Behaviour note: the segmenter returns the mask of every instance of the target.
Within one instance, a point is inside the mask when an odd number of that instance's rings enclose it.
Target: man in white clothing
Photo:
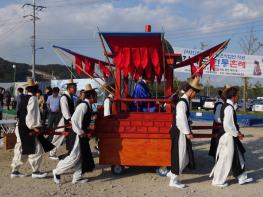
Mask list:
[[[193,168],[195,167],[191,141],[190,141],[193,137],[189,123],[190,111],[189,103],[191,99],[195,97],[196,93],[203,89],[203,85],[199,83],[199,78],[188,79],[188,84],[184,88],[184,94],[176,103],[174,111],[174,116],[173,123],[172,127],[170,131],[171,139],[171,170],[169,173],[170,181],[169,186],[174,187],[180,188],[184,188],[186,184],[182,184],[178,179],[178,177],[183,171],[186,166]]]
[[[104,117],[110,116],[112,112],[112,108],[111,110],[112,104],[110,98],[111,100],[114,96],[115,84],[111,83],[113,84],[107,84],[103,86],[104,90],[107,89],[105,90],[111,91],[110,93],[108,92],[105,93],[108,94],[104,100],[103,104],[104,112]]]
[[[92,104],[97,102],[97,94],[96,92],[89,83],[85,88],[85,99],[77,106],[75,111],[71,119],[72,124],[72,128],[75,135],[75,140],[71,151],[69,155],[64,159],[59,162],[56,167],[53,171],[54,182],[58,184],[60,183],[60,175],[69,169],[74,168],[74,172],[72,182],[73,184],[78,183],[84,183],[88,180],[82,178],[82,174],[93,170],[95,166],[89,144],[89,139],[87,135],[88,133],[88,128],[91,120],[92,114]]]
[[[60,101],[60,109],[62,117],[61,118],[58,124],[58,127],[66,125],[71,123],[71,121],[70,120],[74,112],[75,108],[75,101],[74,96],[76,92],[77,88],[77,84],[71,79],[66,85],[67,85],[67,91],[61,96]],[[56,146],[52,151],[51,150],[49,155],[50,159],[57,160],[59,159],[56,155],[56,153],[57,149],[61,146],[66,136],[62,135],[55,135],[54,137],[53,135],[52,143]],[[68,137],[67,135],[66,142],[66,147],[68,151],[70,151],[69,146],[73,143],[71,139],[71,133],[72,133],[70,128],[64,128],[56,130],[56,132],[61,132],[66,131],[70,133]],[[69,152],[59,157],[62,159],[64,157],[69,154]]]
[[[231,87],[227,89],[226,94],[227,102],[221,107],[221,121],[223,124],[223,130],[224,134],[220,137],[216,155],[216,163],[209,177],[213,176],[212,186],[225,187],[229,185],[226,182],[227,176],[232,169],[233,176],[237,178],[240,185],[254,181],[253,179],[247,177],[247,173],[245,171],[245,161],[244,156],[245,150],[240,140],[243,139],[243,134],[239,131],[239,127],[237,122],[237,118],[234,106],[238,101],[239,97],[239,87]]]
[[[28,94],[22,96],[17,114],[18,119],[18,123],[16,127],[15,132],[17,138],[17,142],[14,149],[14,155],[11,166],[12,168],[11,178],[17,177],[21,177],[26,176],[18,171],[20,166],[28,159],[33,171],[32,178],[43,178],[47,176],[47,173],[43,173],[39,171],[43,153],[51,150],[54,146],[49,142],[40,134],[41,122],[40,111],[37,100],[36,93],[38,86],[32,79],[29,79],[26,85],[26,89],[28,92]]]

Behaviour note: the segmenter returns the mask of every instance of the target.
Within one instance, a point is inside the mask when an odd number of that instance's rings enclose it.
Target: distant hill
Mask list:
[[[31,73],[32,66],[24,63],[10,62],[1,58],[0,59],[0,82],[13,82],[14,80],[14,71],[13,66],[15,63],[16,67],[16,81],[19,82],[26,81],[27,77],[31,77],[32,75],[32,71]],[[51,78],[62,79],[68,78],[70,77],[70,73],[66,66],[58,64],[51,64],[47,65],[36,65],[35,69],[36,79],[38,81],[45,81],[53,79]],[[77,78],[85,78],[84,74],[81,76]],[[74,70],[73,71],[74,75],[77,76]]]

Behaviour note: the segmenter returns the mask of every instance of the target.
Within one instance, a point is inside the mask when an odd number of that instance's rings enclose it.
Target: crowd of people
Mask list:
[[[219,97],[215,104],[214,109],[213,137],[211,141],[209,155],[213,157],[215,161],[215,164],[209,177],[213,177],[212,185],[218,187],[227,187],[228,185],[226,180],[231,171],[238,182],[241,185],[252,182],[254,178],[249,178],[245,170],[245,156],[244,158],[245,149],[240,140],[242,140],[244,136],[240,131],[237,121],[236,112],[235,113],[237,103],[239,98],[239,88],[235,86],[231,87],[225,87],[224,90],[219,91]],[[189,80],[187,84],[181,89],[179,99],[175,102],[174,117],[173,123],[170,131],[172,143],[171,146],[171,170],[167,175],[170,179],[169,186],[179,188],[184,188],[186,185],[180,182],[179,178],[183,171],[186,167],[195,168],[195,163],[191,140],[195,137],[194,136],[191,130],[190,119],[190,109],[189,104],[192,98],[204,88],[199,82],[198,78],[194,78]]]
[[[49,152],[49,158],[55,160],[60,160],[53,171],[54,181],[60,184],[60,176],[67,170],[71,168],[75,169],[73,176],[72,183],[85,182],[88,180],[82,179],[82,174],[89,171],[92,171],[95,166],[89,145],[88,128],[91,121],[96,115],[96,111],[92,105],[97,102],[97,93],[93,87],[88,83],[80,92],[79,98],[76,96],[77,88],[77,84],[72,79],[66,84],[66,91],[61,95],[59,94],[60,90],[58,87],[50,88],[46,88],[44,96],[38,88],[38,84],[30,78],[25,86],[26,95],[23,88],[18,88],[17,105],[16,109],[18,122],[15,131],[17,142],[14,149],[14,155],[11,166],[12,170],[11,174],[11,178],[18,177],[24,177],[25,175],[19,171],[20,166],[28,159],[32,169],[32,178],[43,178],[47,176],[47,173],[41,172],[40,167],[44,152]],[[57,156],[57,149],[65,142],[66,144],[66,153],[62,155]],[[108,98],[112,97],[113,93],[105,99],[105,109],[110,116],[110,106]],[[50,135],[53,131],[57,135]]]
[[[62,175],[69,169],[74,169],[72,183],[85,183],[88,179],[83,179],[82,175],[93,170],[95,166],[89,143],[88,127],[94,115],[94,109],[93,104],[97,102],[97,91],[88,83],[84,89],[80,91],[80,96],[76,98],[77,85],[72,79],[66,84],[67,90],[60,96],[58,87],[51,88],[47,88],[44,96],[38,89],[38,85],[33,80],[29,80],[26,85],[27,94],[23,94],[22,89],[18,89],[19,95],[17,109],[18,123],[15,131],[17,138],[17,142],[14,151],[14,157],[11,164],[12,170],[11,177],[22,177],[25,175],[19,172],[19,167],[28,159],[32,169],[32,178],[44,178],[48,174],[40,171],[40,166],[44,152],[49,152],[50,159],[59,160],[58,164],[53,171],[53,179],[55,183],[60,184]],[[212,186],[224,187],[228,186],[226,180],[231,170],[237,179],[239,184],[242,185],[253,181],[253,178],[249,178],[245,170],[245,160],[244,156],[245,150],[241,142],[243,135],[240,131],[237,121],[235,110],[235,106],[239,98],[239,91],[238,87],[225,87],[223,91],[219,91],[219,97],[215,105],[214,112],[214,127],[213,132],[214,138],[212,138],[209,154],[214,158],[215,164],[210,176],[213,177]],[[170,179],[169,186],[179,188],[184,188],[185,184],[181,183],[179,178],[186,167],[195,168],[195,163],[194,154],[191,141],[194,137],[191,130],[190,117],[190,101],[204,88],[197,77],[189,80],[179,91],[174,105],[173,122],[170,130],[171,142],[171,170],[167,175]],[[136,85],[132,98],[150,98],[151,96],[147,87],[147,81],[143,80]],[[141,103],[136,102],[131,108],[136,111],[147,112],[152,112],[153,104]],[[111,100],[114,96],[114,90],[104,99],[104,116],[111,116]],[[41,134],[41,129],[46,122],[46,118],[48,122],[45,128],[54,130],[61,134],[55,135],[51,139],[44,138]],[[67,152],[65,154],[58,156],[57,151],[65,140]],[[103,87],[106,89],[114,89],[113,85]]]
[[[8,110],[12,109],[10,108],[11,106],[11,95],[10,91],[6,91],[4,88],[0,87],[0,120],[2,120],[3,116],[4,103],[7,109]]]

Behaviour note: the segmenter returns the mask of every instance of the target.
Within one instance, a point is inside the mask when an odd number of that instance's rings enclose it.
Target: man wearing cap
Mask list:
[[[31,79],[29,79],[26,85],[26,89],[28,93],[27,95],[22,95],[21,99],[17,114],[18,119],[18,123],[16,127],[15,132],[17,138],[17,142],[14,149],[14,155],[11,166],[12,168],[11,178],[17,177],[21,177],[26,176],[19,172],[19,167],[25,162],[27,158],[32,168],[33,173],[32,174],[32,178],[43,178],[47,176],[47,173],[43,173],[39,171],[43,153],[49,151],[55,147],[42,136],[44,135],[40,135],[41,121],[40,112],[36,95],[38,88],[38,84]]]
[[[60,100],[60,109],[62,117],[61,118],[58,124],[58,127],[66,125],[71,123],[71,118],[74,112],[75,108],[74,100],[74,96],[76,93],[77,88],[77,84],[72,80],[74,79],[70,79],[68,83],[65,85],[67,85],[67,89],[61,97]],[[55,135],[52,140],[52,143],[56,146],[52,151],[51,150],[49,155],[50,159],[57,160],[58,160],[58,157],[56,156],[56,152],[63,142],[65,137],[64,135]],[[70,148],[74,142],[71,138],[72,133],[70,128],[64,128],[56,130],[56,132],[61,132],[65,131],[70,133],[69,134],[66,138],[66,148],[69,152],[64,155],[59,156],[61,159],[68,155],[70,151]]]
[[[183,171],[186,166],[193,168],[195,167],[194,158],[191,141],[190,141],[193,137],[190,126],[189,121],[190,112],[189,103],[191,99],[195,97],[196,93],[203,89],[203,85],[199,83],[198,77],[193,79],[189,79],[187,84],[184,88],[185,92],[181,98],[177,101],[174,112],[174,118],[172,126],[170,131],[171,139],[171,170],[167,175],[170,179],[169,186],[171,187],[184,188],[186,184],[182,184],[178,179],[178,177]]]
[[[216,163],[209,177],[213,176],[212,186],[225,187],[229,184],[225,182],[230,171],[232,170],[233,176],[237,178],[240,185],[254,181],[253,178],[248,178],[247,174],[245,171],[245,160],[244,156],[245,150],[240,140],[243,139],[243,134],[239,131],[239,127],[237,122],[237,118],[234,106],[238,101],[239,97],[239,87],[231,87],[226,90],[226,99],[227,99],[226,103],[222,106],[221,111],[221,121],[223,124],[223,128],[224,134],[220,137],[216,155]]]
[[[71,119],[74,136],[75,140],[70,153],[66,158],[62,160],[58,163],[56,168],[53,170],[53,174],[54,182],[58,184],[60,183],[60,175],[64,173],[68,169],[74,168],[74,172],[72,182],[73,184],[78,183],[84,183],[88,180],[82,178],[82,174],[93,170],[95,166],[89,144],[89,138],[87,137],[88,129],[91,120],[92,114],[92,104],[97,102],[97,95],[96,90],[92,88],[90,84],[85,86],[85,99],[77,106],[75,111]]]

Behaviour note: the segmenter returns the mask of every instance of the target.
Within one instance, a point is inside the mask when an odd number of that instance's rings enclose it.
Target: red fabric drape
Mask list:
[[[115,49],[115,53],[116,55],[114,59],[114,64],[120,68],[123,68],[123,64],[122,59],[123,61],[123,55],[122,48],[120,47],[114,47]]]
[[[88,58],[85,58],[84,61],[85,67],[85,71],[92,76],[93,76],[95,71],[94,70],[95,62],[92,60]]]
[[[160,62],[159,58],[158,49],[156,48],[149,48],[149,51],[151,59],[152,65],[153,65],[156,76],[159,76],[161,72]]]
[[[149,48],[140,48],[141,58],[141,65],[144,70],[148,65],[149,63],[148,49]]]
[[[132,75],[134,74],[134,70],[132,69],[131,54],[131,49],[129,48],[123,48],[123,67],[122,65],[124,76],[127,77],[129,72],[130,72],[131,76]]]
[[[163,71],[162,67],[163,63],[161,60],[163,53],[160,49],[162,48],[161,38],[161,34],[129,34],[131,33],[117,34],[105,33],[103,36],[111,49],[114,56],[114,62],[115,66],[122,70],[125,76],[127,76],[127,69],[129,74],[133,76],[136,81],[143,75],[148,76],[147,78],[154,78],[154,75],[161,79],[160,74],[162,77]],[[128,54],[128,49],[126,52],[126,48],[130,48],[130,56],[127,60]]]
[[[136,69],[138,69],[141,65],[141,61],[140,48],[132,48],[132,62]]]
[[[75,69],[77,74],[80,75],[82,72],[83,67],[82,64],[82,57],[79,55],[75,55]]]

